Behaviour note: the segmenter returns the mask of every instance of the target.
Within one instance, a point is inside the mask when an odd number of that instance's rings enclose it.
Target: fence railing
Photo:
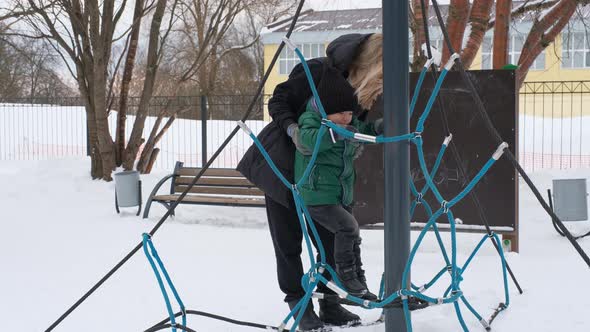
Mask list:
[[[544,169],[557,169],[586,168],[590,167],[590,81],[563,81],[561,82],[525,82],[520,92],[519,101],[519,156],[521,163],[526,170],[533,171]]]
[[[87,146],[86,113],[81,98],[45,98],[43,99],[22,99],[0,100],[0,160],[45,160],[87,156]],[[234,128],[237,120],[242,117],[252,100],[252,96],[210,96],[207,100],[205,121],[202,120],[203,110],[200,97],[155,97],[150,104],[142,136],[147,138],[160,112],[178,112],[179,115],[157,146],[160,152],[154,168],[171,169],[177,161],[183,161],[186,165],[200,166],[203,162],[203,155],[211,156]],[[240,131],[213,164],[212,167],[227,168],[234,168],[251,143],[250,139]],[[263,112],[268,96],[257,103],[248,124],[254,132],[259,132],[266,124],[263,119]],[[138,98],[130,98],[129,114],[126,120],[126,136],[129,137],[135,120],[135,111],[139,102]],[[117,112],[113,109],[108,118],[110,133],[115,134]],[[206,131],[205,141],[202,136],[204,127]]]
[[[519,94],[518,136],[519,140],[519,159],[526,170],[585,168],[590,167],[590,81],[568,81],[564,82],[525,82]],[[48,99],[22,99],[0,100],[0,160],[35,160],[85,156],[87,147],[86,132],[86,116],[82,100],[78,98],[52,98]],[[207,104],[207,121],[202,121],[201,97],[157,97],[151,101],[144,131],[144,138],[148,136],[158,114],[163,111],[181,111],[179,116],[157,146],[161,150],[154,168],[171,169],[176,161],[183,161],[188,165],[200,166],[203,162],[203,155],[211,156],[229,134],[252,100],[252,96],[209,96]],[[252,141],[240,131],[211,167],[234,168]],[[262,116],[269,97],[265,96],[256,106],[255,112],[248,124],[257,134],[266,124]],[[129,135],[135,119],[134,115],[140,100],[136,98],[131,98],[125,133]],[[110,107],[114,110],[109,116],[110,129],[113,134],[116,126],[116,107]],[[206,127],[206,137],[203,141],[204,123]]]

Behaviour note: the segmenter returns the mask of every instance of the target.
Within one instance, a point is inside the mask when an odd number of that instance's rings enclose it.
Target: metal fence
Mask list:
[[[0,160],[36,160],[59,159],[71,157],[82,157],[87,155],[86,114],[82,98],[40,98],[35,99],[0,99]],[[235,127],[236,121],[242,117],[252,100],[253,96],[209,96],[204,105],[202,97],[154,97],[150,103],[143,136],[147,138],[160,112],[178,112],[177,118],[157,146],[161,150],[154,168],[172,169],[176,161],[183,161],[186,165],[198,166],[202,165],[204,156],[210,157]],[[213,164],[212,167],[233,168],[251,143],[250,139],[240,131]],[[269,96],[257,100],[248,124],[254,132],[258,132],[267,124],[263,119],[264,109]],[[129,110],[126,122],[126,134],[128,138],[132,130],[139,99],[129,98]],[[111,134],[115,133],[117,112],[117,107],[110,107],[111,111],[108,120]],[[205,121],[201,120],[205,113]]]
[[[519,100],[519,158],[524,168],[529,171],[534,171],[544,169],[557,169],[586,168],[590,167],[590,81],[563,81],[561,82],[526,82],[521,89]]]
[[[585,168],[590,167],[590,81],[569,81],[565,82],[525,82],[519,95],[518,136],[518,153],[521,163],[526,170]],[[86,140],[86,116],[82,100],[78,98],[22,99],[0,100],[0,160],[35,160],[85,156],[87,147]],[[178,112],[179,116],[158,145],[160,153],[154,168],[171,169],[176,161],[184,161],[187,165],[200,166],[204,157],[210,157],[235,127],[235,121],[241,118],[251,101],[253,96],[212,96],[208,97],[206,121],[202,121],[203,108],[202,97],[154,97],[150,103],[143,137],[148,136],[159,112]],[[240,131],[211,167],[234,168],[251,143],[249,138]],[[269,96],[259,99],[248,124],[257,134],[267,123],[262,118]],[[128,136],[132,128],[139,99],[130,97],[126,129]],[[109,117],[110,131],[114,134],[117,108],[115,104]],[[203,140],[203,128],[206,134]]]

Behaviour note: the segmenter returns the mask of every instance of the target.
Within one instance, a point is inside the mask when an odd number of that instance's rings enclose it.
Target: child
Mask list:
[[[359,142],[336,134],[332,136],[327,130],[320,142],[319,153],[308,178],[299,189],[313,220],[335,234],[334,253],[337,274],[344,287],[351,295],[374,301],[378,298],[368,290],[361,261],[359,228],[358,223],[352,214],[353,191],[355,179],[355,173],[353,161],[360,146]],[[326,71],[318,87],[318,93],[330,121],[351,131],[371,135],[376,135],[375,124],[361,122],[352,115],[358,105],[354,90],[341,74],[333,71]],[[322,120],[314,98],[307,103],[307,107],[299,119],[299,138],[302,145],[311,150],[314,148]],[[297,150],[295,158],[295,180],[299,181],[311,159],[311,155],[305,155]]]

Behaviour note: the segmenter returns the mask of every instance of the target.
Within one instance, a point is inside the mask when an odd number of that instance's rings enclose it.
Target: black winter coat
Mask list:
[[[257,137],[286,179],[293,183],[294,175],[294,167],[295,147],[291,139],[286,133],[289,125],[298,122],[298,118],[305,110],[305,106],[312,93],[302,65],[298,64],[291,72],[287,81],[276,86],[268,105],[269,113],[273,121],[264,128]],[[274,173],[254,143],[247,151],[237,167],[238,171],[275,201],[289,208],[293,208],[294,204],[290,189],[286,187]],[[371,34],[348,34],[337,38],[329,44],[326,51],[327,57],[311,59],[307,62],[315,84],[317,85],[321,79],[325,66],[331,66],[340,71],[344,77],[348,77],[348,70],[363,43]],[[365,114],[356,114],[362,121]]]

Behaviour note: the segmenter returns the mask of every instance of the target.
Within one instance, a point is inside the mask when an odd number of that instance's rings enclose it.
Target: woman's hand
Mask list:
[[[287,128],[287,133],[291,138],[296,148],[301,154],[306,155],[310,155],[314,152],[301,143],[301,139],[299,133],[299,128],[298,124],[292,124]]]

